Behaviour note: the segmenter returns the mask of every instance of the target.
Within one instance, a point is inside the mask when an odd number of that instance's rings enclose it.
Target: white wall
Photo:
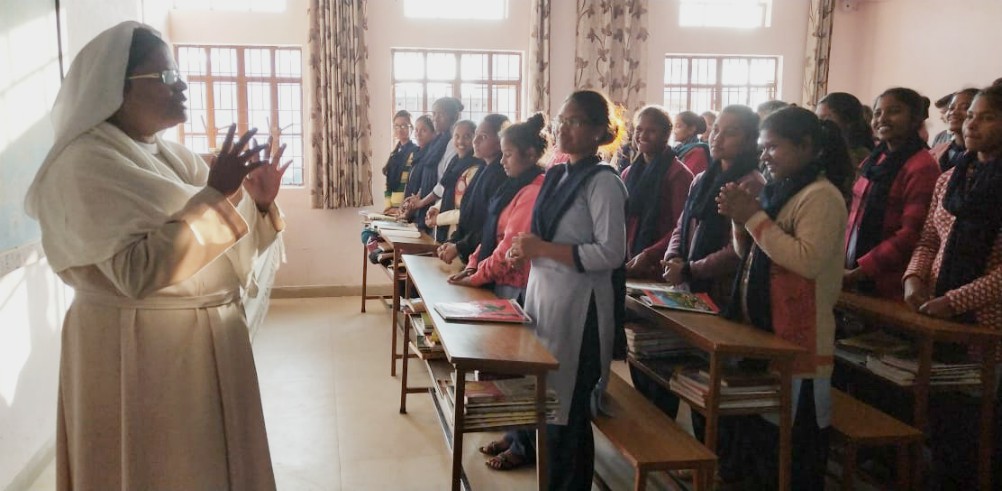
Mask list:
[[[882,91],[895,85],[913,88],[934,101],[945,94],[967,87],[984,87],[1002,75],[1002,58],[998,53],[998,46],[1002,45],[1002,3],[997,0],[952,0],[948,2],[937,0],[863,0],[856,11],[836,11],[830,70],[829,90],[851,92],[866,104]],[[933,134],[943,127],[933,107],[929,133]]]
[[[36,242],[17,250],[0,252],[0,489],[20,489],[26,487],[52,458],[55,438],[58,376],[62,319],[73,294],[49,268]],[[62,3],[63,57],[66,69],[82,47],[102,30],[124,20],[144,21],[159,29],[165,28],[168,0],[88,0]],[[50,102],[31,102],[42,107],[13,109],[1,104],[0,120],[23,122],[26,113],[48,115]],[[56,45],[56,32],[53,26],[51,33],[35,33],[50,37],[51,45]],[[17,46],[16,49],[31,49],[31,46]]]

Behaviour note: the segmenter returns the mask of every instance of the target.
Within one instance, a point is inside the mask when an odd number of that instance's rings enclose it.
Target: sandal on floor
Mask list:
[[[514,453],[509,450],[506,450],[484,462],[486,465],[493,470],[500,471],[508,471],[522,467],[529,464],[528,460],[523,456]]]
[[[510,448],[510,442],[504,438],[500,440],[495,440],[489,443],[488,445],[479,447],[479,451],[484,454],[490,456],[496,456],[506,451]]]

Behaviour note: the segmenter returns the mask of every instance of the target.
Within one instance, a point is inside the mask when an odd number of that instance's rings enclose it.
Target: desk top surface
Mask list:
[[[416,238],[403,236],[394,234],[392,230],[383,230],[379,232],[380,237],[396,247],[397,245],[408,246],[422,246],[422,248],[435,248],[439,245],[434,238],[425,233]]]
[[[649,320],[672,329],[689,343],[704,351],[735,355],[758,356],[765,358],[778,358],[793,357],[805,350],[770,333],[759,330],[747,325],[727,320],[720,316],[667,309],[655,309],[632,297],[627,297],[627,308]]]
[[[448,284],[449,276],[459,271],[459,265],[446,265],[436,257],[404,256],[403,261],[410,277],[427,307],[450,362],[464,369],[477,369],[510,373],[540,373],[558,368],[558,362],[542,344],[530,327],[519,324],[446,322],[433,308],[436,303],[481,300],[498,298],[490,291],[485,289]]]
[[[872,320],[888,324],[893,328],[930,335],[939,339],[961,342],[971,338],[988,338],[993,341],[997,341],[1002,338],[1002,332],[970,324],[966,324],[927,316],[911,310],[906,304],[850,292],[842,292],[838,301],[837,307]]]

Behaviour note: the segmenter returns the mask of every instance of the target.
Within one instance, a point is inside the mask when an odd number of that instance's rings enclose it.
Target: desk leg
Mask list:
[[[779,491],[786,491],[790,490],[791,480],[792,436],[793,412],[792,391],[792,359],[786,359],[779,364],[780,376],[780,424],[779,431],[780,435],[779,450]]]
[[[408,378],[409,352],[409,335],[411,327],[410,317],[408,316],[403,319],[404,324],[403,329],[403,356],[401,360],[402,364],[401,382],[400,403],[399,414],[406,414],[406,399],[408,391]]]
[[[399,281],[397,281],[397,272],[399,268],[400,260],[400,256],[399,247],[395,247],[393,256],[392,271],[390,276],[393,283],[393,298],[391,303],[392,307],[391,346],[391,376],[396,376],[397,342],[397,331],[398,313],[400,308],[399,301],[400,296],[399,287]]]
[[[464,403],[466,371],[456,366],[456,375],[455,400],[452,451],[452,491],[461,491],[462,485],[461,479],[463,470],[462,468],[463,446],[464,420],[465,405]]]
[[[365,244],[363,244],[362,249],[362,282],[361,305],[361,313],[366,313],[367,285],[367,277],[368,263]]]
[[[706,397],[705,405],[706,411],[706,429],[704,437],[704,443],[710,451],[716,453],[718,440],[717,436],[719,424],[718,407],[718,402],[720,378],[722,374],[721,360],[715,352],[710,352],[710,385],[709,392]]]
[[[546,431],[546,373],[544,372],[536,375],[536,424],[537,442],[536,446],[537,466],[537,479],[538,489],[541,491],[548,489],[548,459]]]
[[[995,343],[986,342],[982,346],[981,352],[982,360],[982,368],[981,372],[982,388],[979,457],[979,464],[978,468],[980,489],[985,490],[992,489],[992,459],[995,442],[994,437],[995,418],[996,382],[995,358],[996,350]]]
[[[920,336],[918,340],[918,371],[915,377],[914,393],[913,426],[928,436],[928,424],[929,386],[934,342],[931,336]],[[925,467],[925,456],[922,450],[922,445],[916,445],[913,470],[912,483],[923,483],[923,471]]]

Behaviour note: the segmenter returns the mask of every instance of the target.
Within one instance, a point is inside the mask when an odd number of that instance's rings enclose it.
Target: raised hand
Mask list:
[[[264,148],[264,152],[268,159],[261,161],[256,153],[249,162],[257,164],[256,168],[248,174],[244,182],[244,188],[255,202],[259,210],[263,212],[268,210],[279,192],[283,175],[293,161],[286,161],[283,165],[281,160],[286,148],[285,144],[275,147],[274,137],[269,137],[268,141]]]
[[[263,164],[257,159],[252,162],[252,158],[267,146],[256,146],[245,151],[248,143],[256,133],[257,129],[252,129],[241,136],[237,143],[233,143],[236,125],[232,124],[229,129],[220,152],[213,161],[208,177],[207,186],[212,187],[228,198],[236,194],[240,190],[246,176]]]

